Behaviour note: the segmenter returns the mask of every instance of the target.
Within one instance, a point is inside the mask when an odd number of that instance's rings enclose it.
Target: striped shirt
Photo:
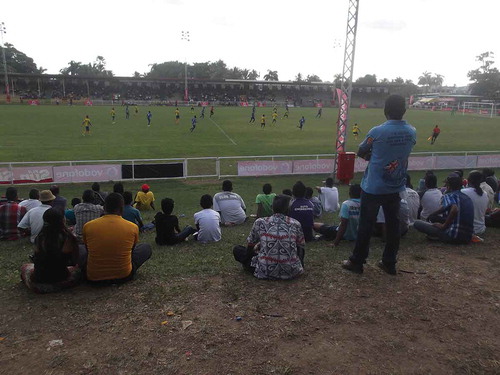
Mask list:
[[[474,209],[472,200],[466,195],[460,191],[453,191],[443,196],[441,204],[444,209],[445,207],[445,216],[449,215],[450,211],[453,206],[457,206],[457,214],[450,226],[444,231],[447,235],[454,239],[466,242],[470,241],[473,233]]]

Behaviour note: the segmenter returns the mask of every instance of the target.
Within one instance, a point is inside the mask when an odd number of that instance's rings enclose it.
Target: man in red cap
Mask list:
[[[154,203],[154,199],[155,201],[154,195],[150,190],[150,189],[149,185],[145,184],[143,184],[140,191],[136,194],[134,207],[142,211],[151,209],[155,210]]]

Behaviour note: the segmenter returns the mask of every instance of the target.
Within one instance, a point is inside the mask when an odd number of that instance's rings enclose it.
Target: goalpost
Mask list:
[[[495,103],[491,102],[463,102],[462,114],[465,115],[465,113],[474,113],[476,114],[490,116],[488,117],[492,118],[495,112]]]

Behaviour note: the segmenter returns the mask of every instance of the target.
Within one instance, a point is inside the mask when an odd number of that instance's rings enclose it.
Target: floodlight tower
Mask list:
[[[359,0],[349,0],[346,37],[341,87],[342,92],[339,98],[339,114],[337,126],[336,150],[333,176],[335,180],[338,167],[338,154],[345,152],[345,145],[348,126],[352,87],[355,52],[357,24],[359,4]]]
[[[185,82],[184,92],[184,100],[187,102],[189,99],[188,94],[187,75],[187,58],[185,58],[185,77],[184,84]],[[187,42],[191,41],[190,40],[190,35],[189,31],[181,31],[181,41],[183,40]]]
[[[5,88],[6,94],[6,101],[10,103],[10,99],[9,84],[8,79],[7,66],[5,52],[6,47],[5,46],[3,37],[6,32],[6,30],[4,22],[0,22],[0,31],[2,46],[2,54],[4,69]]]

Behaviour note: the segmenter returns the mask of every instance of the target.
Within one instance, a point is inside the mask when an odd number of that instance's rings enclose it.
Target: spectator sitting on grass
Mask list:
[[[100,185],[98,182],[94,182],[91,187],[92,190],[94,195],[94,199],[93,203],[97,205],[103,206],[104,204],[105,199],[108,194],[100,191]]]
[[[278,280],[295,278],[303,273],[304,250],[305,240],[300,223],[296,220],[287,216],[290,203],[290,197],[285,195],[277,195],[273,202],[273,216],[262,218],[256,220],[247,239],[247,246],[234,246],[233,253],[235,259],[243,265],[244,269],[253,273],[256,278]]]
[[[482,171],[474,170],[469,173],[468,180],[468,187],[461,190],[461,192],[468,196],[472,200],[474,209],[473,213],[474,219],[474,234],[479,235],[485,232],[486,228],[485,223],[485,218],[486,212],[488,208],[488,195],[484,192],[480,186],[483,179]]]
[[[237,194],[232,192],[233,188],[231,180],[224,180],[222,186],[222,192],[217,193],[213,198],[214,210],[220,213],[222,224],[228,226],[243,224],[247,219],[246,214],[246,207],[242,198]]]
[[[79,198],[73,198],[71,202],[73,209],[66,209],[64,215],[66,223],[66,225],[70,226],[74,226],[76,223],[76,217],[74,211],[75,206],[81,203],[81,199]]]
[[[198,232],[195,236],[196,240],[203,243],[214,242],[221,241],[220,214],[212,209],[213,204],[213,200],[210,195],[206,194],[201,197],[200,202],[200,206],[204,209],[194,214],[194,219]]]
[[[443,194],[440,189],[437,188],[437,177],[433,174],[426,174],[425,179],[425,186],[424,191],[421,197],[421,205],[422,209],[420,213],[420,219],[426,221],[429,216],[436,211],[441,207],[441,201]]]
[[[334,182],[333,178],[328,177],[325,182],[325,187],[316,186],[317,191],[320,193],[320,199],[322,203],[324,211],[334,213],[339,209],[339,198],[338,189],[333,186]]]
[[[118,182],[114,184],[113,188],[113,192],[118,194],[123,195],[124,191],[124,187],[122,183],[120,182]]]
[[[163,212],[158,212],[155,216],[154,221],[156,229],[156,233],[155,242],[159,245],[174,245],[182,242],[188,238],[192,234],[196,232],[194,228],[188,225],[181,231],[179,227],[179,222],[177,216],[171,214],[174,207],[174,201],[169,198],[164,198],[161,202],[161,207]]]
[[[133,197],[131,192],[126,191],[122,194],[124,201],[124,208],[122,217],[127,220],[137,225],[140,231],[144,225],[142,219],[140,211],[132,206]]]
[[[322,235],[325,240],[334,240],[333,245],[338,246],[341,240],[355,241],[357,239],[357,235],[359,223],[361,188],[359,184],[350,185],[349,192],[349,199],[343,202],[340,211],[340,226],[331,225],[327,225],[323,223],[314,223],[314,230]]]
[[[67,202],[66,198],[60,195],[60,189],[57,185],[53,185],[50,189],[50,190],[55,197],[55,198],[52,204],[52,208],[60,210],[60,211],[63,216],[66,209],[67,203]]]
[[[44,211],[43,216],[43,228],[36,238],[34,255],[32,257],[33,263],[24,264],[21,268],[21,278],[28,288],[38,293],[43,293],[56,292],[62,289],[75,286],[79,282],[81,273],[79,267],[68,265],[75,265],[78,259],[78,246],[77,241],[73,234],[67,229],[64,223],[64,218],[58,210],[52,208]]]
[[[8,187],[6,190],[6,195],[7,203],[0,205],[0,240],[17,240],[21,238],[21,236],[18,225],[23,218],[27,214],[27,209],[18,204],[18,196],[17,189],[13,187]]]
[[[309,187],[306,187],[305,198],[310,200],[310,201],[313,205],[313,212],[314,218],[319,218],[322,214],[323,211],[322,204],[319,198],[315,196],[313,196],[314,192],[313,188]]]
[[[455,173],[451,173],[446,180],[446,187],[449,193],[443,196],[440,209],[429,216],[430,223],[419,220],[415,221],[414,226],[415,229],[427,235],[429,239],[436,239],[446,243],[457,244],[466,244],[470,243],[473,235],[474,223],[474,209],[472,200],[466,195],[461,192],[462,184],[462,177]]]
[[[151,209],[155,210],[154,204],[154,200],[155,200],[153,192],[150,191],[150,186],[146,184],[142,184],[141,191],[137,192],[135,199],[134,206],[136,208],[141,211],[149,210]]]
[[[263,185],[263,194],[258,194],[256,197],[257,211],[256,218],[271,216],[273,212],[272,211],[272,203],[276,194],[272,192],[272,188],[271,184],[267,183]]]
[[[103,215],[104,211],[102,206],[94,204],[94,192],[91,190],[85,190],[82,196],[83,203],[77,204],[74,208],[74,212],[76,221],[75,228],[75,233],[78,239],[81,240],[83,233],[83,226],[88,222],[97,218]]]
[[[297,220],[301,224],[304,237],[306,242],[313,241],[313,231],[314,217],[313,212],[314,208],[310,200],[305,198],[306,186],[300,181],[294,184],[292,191],[295,199],[290,206],[289,216]]]
[[[55,197],[50,190],[44,190],[40,192],[40,200],[42,204],[38,207],[33,208],[28,212],[26,214],[19,223],[18,227],[21,231],[26,233],[30,233],[30,240],[33,244],[37,236],[40,232],[44,224],[43,215],[46,210],[50,209]]]
[[[108,284],[125,282],[133,279],[138,268],[151,257],[152,252],[150,244],[138,244],[139,231],[136,225],[122,218],[124,201],[120,194],[112,193],[105,198],[104,216],[86,223],[83,229],[83,238],[85,246],[80,246],[79,263],[86,271],[87,279],[92,282]]]
[[[27,212],[33,208],[38,207],[41,205],[40,199],[39,201],[40,194],[38,189],[31,189],[29,193],[29,199],[23,201],[18,204],[22,207],[25,207]]]

